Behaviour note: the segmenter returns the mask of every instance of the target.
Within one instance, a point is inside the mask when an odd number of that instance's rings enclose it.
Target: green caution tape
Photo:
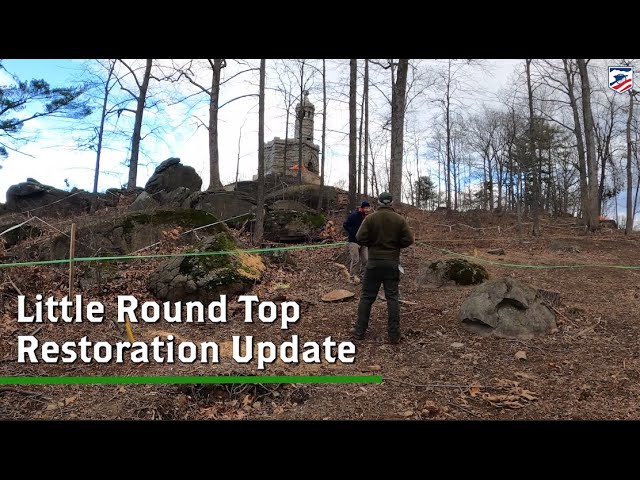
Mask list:
[[[616,265],[594,264],[555,265],[535,265],[521,264],[498,262],[455,252],[448,250],[435,247],[424,242],[416,242],[416,244],[425,246],[432,249],[446,253],[449,255],[467,258],[475,261],[489,264],[499,266],[515,268],[552,269],[571,268],[610,268],[617,269],[640,270],[640,266],[636,265]]]
[[[259,253],[273,251],[281,251],[331,247],[347,245],[347,242],[337,242],[328,244],[299,245],[286,247],[274,247],[227,251],[191,252],[184,253],[166,254],[134,255],[111,256],[101,257],[77,257],[72,260],[75,262],[105,261],[153,258],[164,258],[186,256],[236,255],[246,253]],[[9,263],[0,264],[0,268],[7,268],[23,266],[29,266],[59,264],[69,263],[71,259],[59,259],[51,260]]]

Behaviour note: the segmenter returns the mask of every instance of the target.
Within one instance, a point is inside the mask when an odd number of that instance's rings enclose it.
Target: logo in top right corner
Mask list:
[[[633,87],[633,68],[628,66],[616,66],[614,67],[608,67],[608,77],[609,87],[618,93],[622,93],[627,91]]]

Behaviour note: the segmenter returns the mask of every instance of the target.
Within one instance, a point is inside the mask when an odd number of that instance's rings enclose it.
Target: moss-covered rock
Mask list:
[[[265,217],[264,223],[265,239],[278,242],[289,243],[301,243],[317,237],[324,226],[326,222],[326,218],[323,214],[312,211],[280,210],[271,210]]]
[[[257,255],[237,252],[238,246],[230,235],[224,231],[213,236],[205,238],[191,254],[183,255],[170,259],[160,264],[147,280],[147,286],[151,293],[161,300],[177,301],[193,301],[210,302],[218,298],[220,294],[235,295],[244,293],[250,289],[254,283],[260,280],[265,269],[262,259]],[[209,255],[194,255],[206,252],[212,253]]]
[[[319,198],[322,192],[322,200],[321,208],[326,211],[327,210],[339,208],[341,199],[341,191],[331,186],[324,186],[322,191],[318,185],[295,185],[280,189],[275,189],[265,197],[265,203],[269,205],[279,200],[293,200],[301,203],[312,209],[317,209]]]
[[[483,266],[468,261],[460,258],[441,260],[431,263],[423,274],[418,278],[418,282],[426,280],[441,285],[450,282],[460,285],[472,285],[479,284],[489,278],[489,274]]]

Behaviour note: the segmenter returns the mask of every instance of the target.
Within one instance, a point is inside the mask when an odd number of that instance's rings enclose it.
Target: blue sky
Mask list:
[[[51,84],[56,85],[64,85],[72,78],[73,70],[77,68],[77,63],[69,59],[3,59],[3,66],[10,72],[15,74],[22,79],[43,78]]]

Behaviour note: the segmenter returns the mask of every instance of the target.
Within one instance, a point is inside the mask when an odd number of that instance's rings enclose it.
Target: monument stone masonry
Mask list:
[[[305,91],[303,101],[296,106],[296,123],[294,133],[294,138],[283,139],[276,137],[271,141],[265,144],[265,175],[275,175],[289,177],[297,177],[299,165],[299,154],[300,122],[302,122],[301,128],[302,138],[302,180],[304,184],[320,185],[319,168],[319,153],[320,147],[313,142],[314,126],[314,114],[315,108],[308,98],[308,91]],[[286,160],[285,157],[285,144],[286,146]],[[253,180],[257,180],[256,174]]]

